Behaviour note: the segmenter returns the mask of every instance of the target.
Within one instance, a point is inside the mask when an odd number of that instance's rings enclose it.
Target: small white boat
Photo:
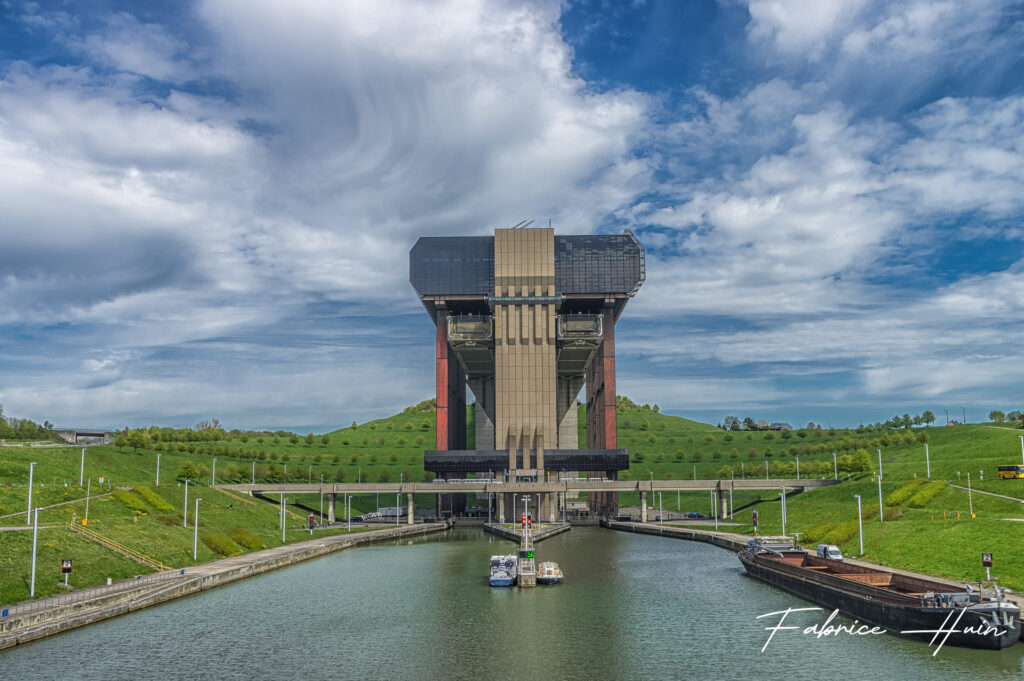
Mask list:
[[[490,586],[503,587],[513,586],[516,582],[517,576],[517,556],[513,554],[509,555],[497,555],[491,556],[490,563],[490,571],[489,582]]]
[[[563,582],[563,574],[556,562],[546,561],[539,564],[536,580],[540,584],[557,584]]]

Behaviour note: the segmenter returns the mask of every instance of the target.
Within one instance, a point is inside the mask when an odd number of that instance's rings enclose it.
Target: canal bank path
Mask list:
[[[356,546],[443,531],[450,527],[450,523],[430,523],[321,537],[222,559],[199,565],[142,576],[108,585],[78,590],[70,593],[15,605],[0,611],[0,650],[144,608],[153,605]]]

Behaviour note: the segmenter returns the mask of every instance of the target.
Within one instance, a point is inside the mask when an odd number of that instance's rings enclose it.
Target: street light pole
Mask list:
[[[159,486],[159,477],[160,461],[160,457],[161,455],[158,451],[157,455],[156,472],[156,479],[155,486]]]
[[[37,462],[30,462],[30,475],[28,489],[28,504],[26,514],[26,526],[33,524],[32,523],[32,499],[33,479],[34,467]]]
[[[194,546],[193,559],[197,561],[197,553],[198,531],[198,508],[199,502],[203,500],[200,498],[196,498],[195,501],[194,526]]]
[[[879,469],[878,476],[880,480],[882,477],[882,462],[881,453],[880,449],[876,449],[878,456]]]
[[[215,485],[216,465],[216,457],[214,457],[213,460],[212,464],[211,485]]]
[[[183,510],[183,527],[187,529],[187,516],[188,494],[188,483],[189,481],[187,477],[185,480],[185,492]]]
[[[963,424],[966,424],[966,412],[964,407],[962,405],[963,417]]]
[[[882,497],[881,476],[879,476],[878,481],[879,512],[880,522],[884,522],[884,510],[882,501]]]
[[[838,480],[837,458],[837,456],[835,452],[833,452],[834,464],[834,479]]]
[[[664,516],[662,500],[662,492],[658,491],[659,503],[659,524],[663,525],[664,520]]]
[[[83,447],[81,451],[80,479],[79,484],[80,488],[84,480],[84,468],[85,448]]]
[[[1022,460],[1022,464],[1024,464],[1024,436],[1019,436],[1021,441]]]
[[[253,461],[252,466],[252,481],[251,479],[252,484],[255,484],[255,461]]]
[[[799,457],[795,457],[796,463],[796,467],[797,477],[798,481],[800,478],[800,474]]]
[[[282,544],[285,543],[286,518],[285,509],[287,501],[287,498],[282,498]]]
[[[787,532],[785,531],[787,518],[786,505],[786,500],[785,487],[783,487],[780,493],[781,507],[782,535],[785,536]]]
[[[857,500],[858,506],[858,522],[860,542],[860,555],[864,555],[863,530],[862,520],[861,505],[861,495],[854,495]]]
[[[929,480],[930,478],[930,465],[929,448],[928,444],[925,444],[926,462],[926,475]],[[1022,444],[1024,444],[1024,438],[1022,438]]]
[[[35,576],[36,568],[37,539],[38,529],[38,509],[34,509],[34,515],[32,549],[30,588],[30,597],[34,597]]]

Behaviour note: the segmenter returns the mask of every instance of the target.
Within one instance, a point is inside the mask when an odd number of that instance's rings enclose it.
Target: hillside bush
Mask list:
[[[949,484],[945,481],[933,481],[922,488],[908,500],[907,505],[912,508],[924,508]]]
[[[256,535],[250,531],[243,528],[234,527],[229,529],[225,532],[234,542],[246,549],[251,551],[260,550],[267,548],[261,539]]]
[[[802,539],[805,543],[810,544],[822,543],[823,537],[834,529],[835,529],[837,524],[832,522],[825,521],[816,524],[805,530],[802,534]]]
[[[132,487],[132,491],[140,497],[147,503],[158,511],[166,513],[171,513],[175,511],[174,507],[156,493],[150,488],[141,485]]]
[[[926,478],[916,478],[900,487],[885,497],[884,502],[885,506],[897,506],[902,504],[908,500],[917,490],[922,485],[928,482]]]
[[[143,501],[140,497],[127,490],[117,489],[112,491],[112,496],[123,504],[134,513],[141,515],[148,515],[148,510]]]
[[[228,557],[237,555],[241,552],[238,547],[229,536],[219,533],[207,533],[200,536],[201,541],[212,551],[221,556]]]

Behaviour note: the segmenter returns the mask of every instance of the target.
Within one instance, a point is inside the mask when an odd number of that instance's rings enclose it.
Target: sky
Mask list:
[[[976,423],[994,409],[1024,409],[1024,5],[994,0],[587,2],[257,0],[38,2],[0,0],[0,402],[7,414],[71,427],[185,426],[216,417],[228,428],[324,431],[392,413],[434,395],[433,327],[408,282],[408,251],[419,236],[485,235],[531,218],[564,234],[635,232],[646,249],[647,281],[617,324],[618,391],[663,411],[717,424],[727,416],[849,427],[925,410]]]

